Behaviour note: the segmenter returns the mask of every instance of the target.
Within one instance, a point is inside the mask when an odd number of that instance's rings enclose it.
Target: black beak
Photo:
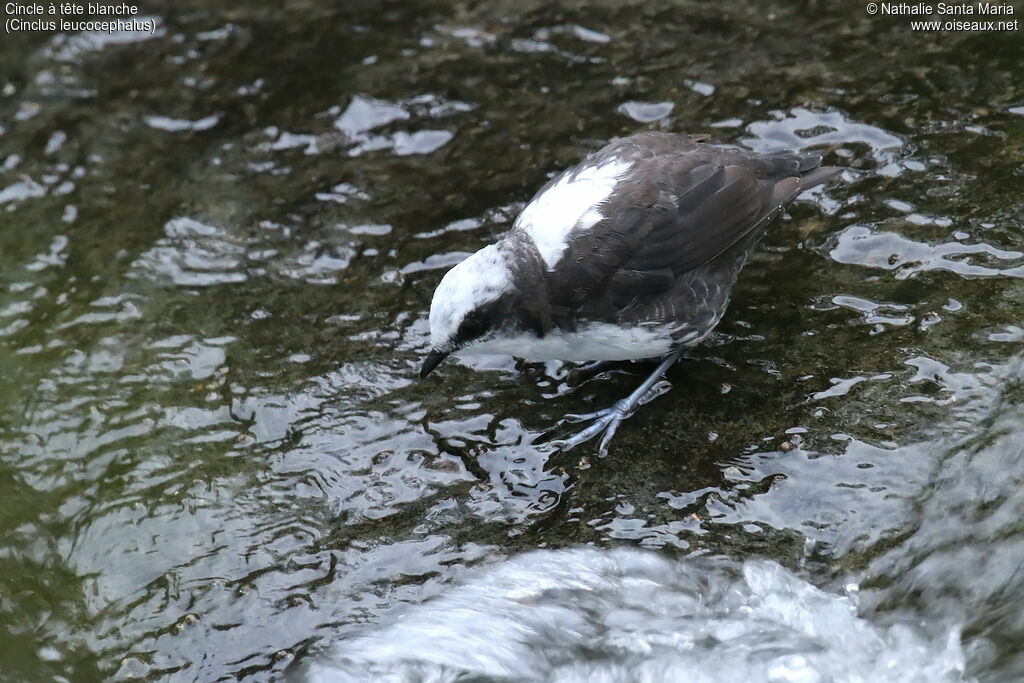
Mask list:
[[[440,364],[450,353],[432,350],[427,355],[420,371],[420,379],[424,378]]]

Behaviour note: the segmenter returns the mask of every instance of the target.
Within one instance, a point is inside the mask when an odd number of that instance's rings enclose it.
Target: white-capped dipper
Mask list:
[[[498,241],[478,251],[447,272],[436,289],[430,309],[431,348],[419,374],[423,378],[453,351],[506,354],[530,360],[607,361],[662,358],[660,365],[635,391],[606,410],[566,419],[595,421],[580,433],[553,444],[566,451],[604,432],[598,453],[604,455],[619,423],[659,391],[655,384],[686,348],[702,341],[721,319],[737,275],[760,238],[798,193],[838,176],[840,168],[820,167],[821,155],[783,151],[762,154],[705,144],[703,137],[658,133],[643,133],[616,140],[549,181],[520,213],[511,230]]]

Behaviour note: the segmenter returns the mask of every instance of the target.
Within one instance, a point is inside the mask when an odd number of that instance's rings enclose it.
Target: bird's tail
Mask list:
[[[843,170],[842,168],[829,166],[821,167],[816,166],[800,174],[800,191],[808,189],[827,182],[838,176]],[[818,161],[820,164],[820,156]]]
[[[808,189],[825,183],[837,177],[843,169],[839,167],[819,167],[822,157],[816,154],[810,154],[799,157],[798,175],[791,176],[779,181],[774,185],[770,201],[770,205],[780,208],[795,199],[799,194]]]

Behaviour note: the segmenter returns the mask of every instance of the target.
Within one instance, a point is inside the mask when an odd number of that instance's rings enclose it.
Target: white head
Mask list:
[[[497,245],[492,244],[476,252],[446,273],[434,293],[430,309],[431,349],[421,371],[421,378],[425,376],[451,352],[478,339],[494,326],[493,305],[504,295],[513,291],[514,284],[513,277],[503,255]]]

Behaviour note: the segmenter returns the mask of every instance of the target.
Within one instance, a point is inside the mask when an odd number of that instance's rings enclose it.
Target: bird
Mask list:
[[[839,176],[842,168],[821,166],[822,154],[782,150],[762,153],[710,143],[708,136],[657,132],[644,132],[614,140],[547,182],[525,206],[507,233],[451,268],[436,286],[429,309],[430,345],[419,374],[422,380],[453,352],[506,354],[532,361],[599,362],[656,359],[659,365],[634,391],[608,408],[583,415],[566,415],[566,421],[592,423],[569,438],[549,442],[552,447],[566,451],[603,434],[597,453],[603,457],[621,422],[666,388],[661,378],[686,349],[703,341],[721,320],[739,272],[766,231],[801,192]]]

